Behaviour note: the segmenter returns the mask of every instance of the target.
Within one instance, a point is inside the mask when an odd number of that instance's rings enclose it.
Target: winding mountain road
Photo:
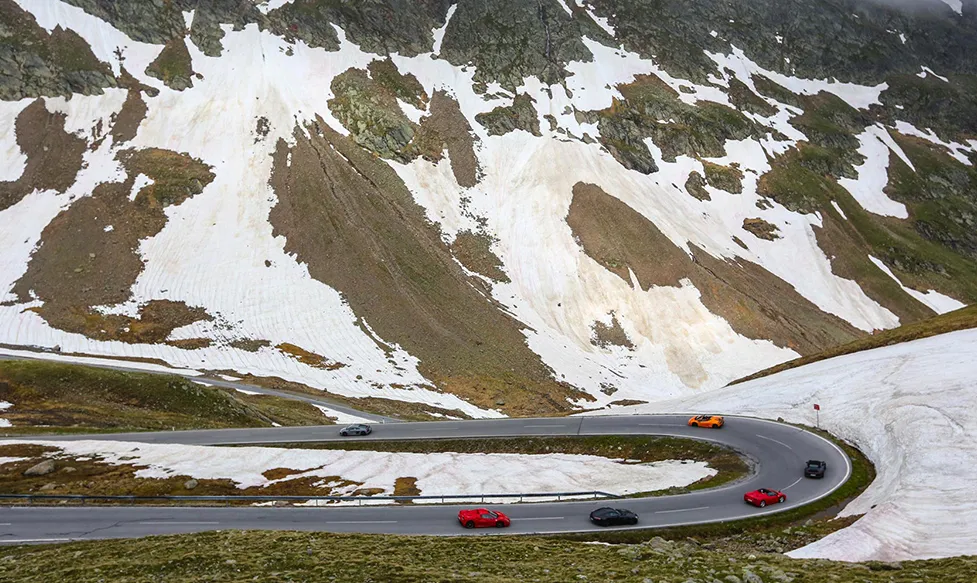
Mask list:
[[[563,533],[597,530],[587,519],[591,509],[608,505],[626,507],[639,514],[641,522],[635,528],[662,527],[734,520],[792,509],[825,497],[846,482],[851,472],[851,461],[835,444],[813,433],[780,423],[745,417],[729,417],[721,430],[687,427],[688,415],[653,415],[649,416],[593,416],[562,418],[514,419],[378,424],[369,437],[339,438],[337,426],[243,429],[42,437],[47,440],[91,439],[203,445],[259,444],[320,441],[499,437],[503,436],[648,435],[675,436],[709,440],[732,447],[752,461],[754,473],[735,484],[680,495],[619,500],[573,501],[505,505],[504,510],[513,519],[510,529],[465,530],[457,523],[457,510],[474,505],[410,505],[319,508],[229,507],[9,507],[0,509],[0,543],[49,542],[85,539],[115,538],[232,529],[265,529],[370,533],[453,535]],[[785,491],[789,501],[761,509],[744,504],[743,492],[763,487]],[[803,479],[801,471],[807,458],[827,460],[828,468],[824,479]]]

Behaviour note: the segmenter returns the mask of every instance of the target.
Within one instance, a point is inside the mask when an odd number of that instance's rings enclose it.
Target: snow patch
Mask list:
[[[177,475],[187,475],[197,479],[228,479],[234,481],[238,488],[261,487],[292,479],[337,477],[363,484],[333,488],[333,495],[350,495],[358,488],[377,488],[386,495],[392,495],[396,478],[414,476],[423,495],[538,493],[562,491],[607,491],[619,494],[654,491],[688,485],[718,473],[705,463],[674,460],[645,464],[625,464],[601,456],[561,454],[530,455],[526,454],[393,453],[368,451],[314,450],[250,447],[215,447],[104,441],[50,442],[26,440],[6,443],[34,443],[58,447],[67,455],[98,455],[105,463],[147,466],[135,472],[138,478],[164,479]],[[283,479],[267,479],[263,473],[276,467],[300,471]],[[492,466],[491,474],[483,471]]]
[[[434,30],[433,33],[434,42],[433,44],[432,55],[439,55],[441,50],[446,30],[457,8],[457,4],[452,4],[449,8],[446,14],[445,22],[443,26]]]
[[[765,69],[747,57],[743,51],[731,44],[732,51],[729,55],[705,52],[716,63],[720,70],[727,67],[734,71],[738,79],[753,89],[754,87],[750,79],[753,74],[762,75],[791,91],[798,94],[811,95],[824,91],[834,94],[856,109],[866,109],[873,104],[880,104],[880,93],[889,87],[886,83],[871,87],[850,83],[839,82],[835,80],[811,80],[786,75]]]
[[[844,212],[835,200],[831,200],[831,203],[835,210],[847,221],[847,217]]]
[[[256,5],[257,9],[264,14],[268,14],[270,12],[288,4],[290,4],[295,0],[264,0]]]
[[[838,181],[853,197],[866,210],[875,214],[905,219],[910,216],[904,204],[891,199],[883,192],[889,181],[888,171],[890,150],[895,152],[912,167],[912,164],[884,128],[875,125],[869,127],[858,137],[860,144],[858,151],[865,159],[863,164],[854,168],[858,174],[857,179],[841,178]]]
[[[130,201],[134,201],[141,190],[145,187],[154,184],[154,181],[146,175],[140,173],[136,177],[130,191],[129,198]]]
[[[18,101],[0,101],[0,181],[17,181],[21,176],[26,168],[27,158],[16,141],[16,119],[24,109],[34,100],[32,98]]]
[[[962,0],[943,0],[944,3],[948,5],[951,9],[957,13],[962,15]]]
[[[934,290],[930,290],[924,293],[905,286],[888,267],[884,262],[870,255],[869,258],[872,262],[901,286],[903,290],[914,298],[923,303],[939,314],[950,312],[962,308],[966,307],[966,304],[938,292]]]
[[[336,424],[373,423],[373,420],[361,417],[340,411],[324,406],[316,404],[312,405],[322,412],[326,417],[335,419]]]

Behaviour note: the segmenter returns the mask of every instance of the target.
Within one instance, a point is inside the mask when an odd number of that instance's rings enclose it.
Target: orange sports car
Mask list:
[[[702,427],[721,428],[724,424],[724,419],[722,416],[714,415],[699,415],[689,419],[688,424],[689,426],[698,427]]]

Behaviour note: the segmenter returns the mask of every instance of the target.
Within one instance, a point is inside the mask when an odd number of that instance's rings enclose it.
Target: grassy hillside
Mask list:
[[[74,431],[106,430],[117,431],[226,428],[231,427],[264,427],[277,423],[281,425],[302,425],[325,424],[330,421],[318,409],[306,403],[268,396],[247,395],[201,385],[178,376],[136,373],[41,361],[0,361],[0,401],[12,404],[0,414],[0,418],[8,419],[13,427],[3,428],[4,433],[19,434],[53,430]]]
[[[509,582],[631,581],[644,583],[724,581],[729,583],[855,581],[870,583],[924,581],[971,582],[977,559],[972,557],[910,562],[853,564],[818,560],[793,560],[781,555],[758,552],[744,557],[707,549],[692,540],[674,542],[655,539],[636,545],[605,546],[534,537],[408,537],[279,532],[236,532],[235,531],[117,541],[82,542],[61,545],[0,547],[0,580],[24,583],[58,581],[86,582],[117,581],[144,583],[164,581],[206,581],[215,583],[253,581],[332,581],[437,582],[458,581]]]
[[[835,347],[820,353],[795,359],[736,380],[729,384],[735,384],[762,377],[822,360],[861,351],[929,337],[950,332],[977,327],[977,305],[965,307],[952,312],[890,330],[888,330]]]

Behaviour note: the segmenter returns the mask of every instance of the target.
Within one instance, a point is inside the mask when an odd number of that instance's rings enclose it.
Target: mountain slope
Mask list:
[[[977,297],[975,91],[977,2],[966,0],[958,8],[933,0],[912,11],[860,0],[719,3],[472,0],[338,4],[332,2],[4,0],[2,26],[10,33],[0,52],[0,344],[163,361],[178,366],[281,378],[347,396],[404,400],[460,415],[545,414],[691,394],[781,362],[970,303]]]

